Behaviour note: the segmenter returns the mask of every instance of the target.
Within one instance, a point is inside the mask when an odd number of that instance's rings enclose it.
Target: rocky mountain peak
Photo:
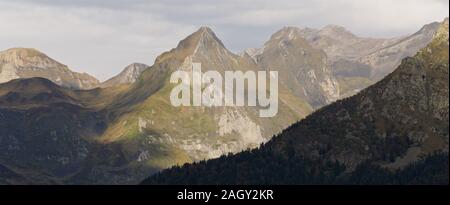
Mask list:
[[[17,66],[26,66],[40,64],[38,65],[50,64],[63,66],[63,65],[57,62],[38,50],[33,48],[13,48],[0,52],[0,62],[13,64]]]
[[[129,73],[131,73],[142,70],[148,67],[148,65],[140,63],[133,63],[131,64],[126,67],[125,66],[124,72]]]
[[[240,55],[242,58],[246,58],[250,59],[254,62],[257,63],[258,61],[257,56],[263,54],[261,53],[265,50],[262,48],[246,48],[248,49],[244,49],[244,51],[240,53]]]
[[[1,52],[0,53],[0,84],[14,79],[39,77],[48,79],[57,84],[64,87],[76,89],[89,89],[97,87],[99,83],[99,81],[93,77],[85,73],[79,73],[71,71],[67,66],[51,58],[45,54],[33,48],[12,48]]]
[[[23,58],[30,57],[37,57],[35,56],[42,57],[47,57],[46,55],[36,49],[32,48],[10,48],[10,49],[0,52],[1,53],[5,55],[16,56]]]
[[[296,27],[289,26],[285,26],[287,27],[284,27],[277,32],[271,36],[271,40],[277,40],[281,39],[286,40],[291,40],[296,39],[299,37],[299,33],[300,29]]]
[[[337,32],[350,34],[354,35],[344,27],[342,26],[331,24],[329,24],[325,26],[321,29],[319,29],[323,32],[329,31],[330,32]]]
[[[202,68],[205,70],[211,69],[220,71],[234,69],[239,66],[237,62],[240,57],[227,49],[222,42],[209,27],[202,27],[181,41],[176,48],[159,56],[155,62],[155,64],[164,65],[174,63],[182,65],[172,66],[169,67],[176,67],[182,70],[190,70],[193,63],[202,63]]]
[[[444,19],[444,20],[440,25],[433,38],[443,42],[447,41],[446,42],[448,46],[449,43],[449,19],[448,17]]]
[[[434,23],[430,23],[423,26],[420,30],[416,32],[416,34],[425,33],[431,32],[435,32],[440,25],[440,23],[438,22],[432,22]]]
[[[334,39],[338,39],[342,41],[349,41],[353,40],[358,39],[358,37],[344,27],[335,25],[327,25],[318,31],[318,35],[323,36]]]

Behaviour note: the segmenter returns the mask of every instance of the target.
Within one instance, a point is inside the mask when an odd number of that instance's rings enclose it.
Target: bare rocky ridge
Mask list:
[[[25,48],[13,48],[0,52],[0,84],[14,79],[23,78],[41,77],[46,78],[61,86],[74,89],[91,89],[96,87],[99,85],[99,81],[95,78],[85,73],[79,73],[71,71],[68,67],[52,59],[46,55],[35,49]]]
[[[97,135],[102,132],[103,126],[102,116],[92,109],[86,106],[77,91],[59,86],[45,78],[28,78],[24,79],[16,79],[0,84],[0,148],[3,152],[0,156],[0,167],[4,167],[8,170],[7,174],[15,178],[10,178],[0,173],[0,180],[13,184],[59,184],[64,183],[60,177],[68,176],[76,172],[85,162],[91,149],[90,137]]]
[[[109,87],[118,85],[123,84],[131,84],[135,82],[136,82],[140,75],[145,69],[149,67],[149,66],[144,64],[138,63],[135,63],[128,65],[122,72],[115,76],[110,79],[109,79],[102,83],[100,87]]]
[[[365,64],[369,65],[373,68],[370,77],[372,79],[377,80],[382,78],[391,72],[393,67],[394,68],[398,66],[403,58],[408,57],[414,56],[419,50],[423,48],[430,43],[435,33],[439,26],[439,22],[434,22],[426,25],[421,29],[417,32],[411,35],[404,38],[399,39],[394,43],[367,55],[362,56],[358,61]]]
[[[137,169],[142,170],[148,169],[157,170],[177,164],[218,157],[229,152],[235,153],[248,148],[255,147],[269,140],[272,135],[282,130],[285,126],[302,118],[313,110],[308,103],[296,97],[287,89],[280,85],[279,92],[279,110],[277,116],[273,118],[258,118],[259,107],[218,107],[214,108],[196,107],[175,107],[170,104],[169,97],[172,86],[167,79],[173,71],[180,70],[190,71],[192,63],[202,63],[202,72],[213,70],[221,72],[237,70],[245,71],[249,70],[258,71],[256,64],[251,60],[234,54],[227,49],[210,28],[202,27],[196,32],[181,41],[177,47],[168,52],[164,53],[157,58],[154,65],[144,71],[139,79],[124,98],[116,106],[116,110],[127,110],[125,114],[115,120],[101,137],[108,147],[118,143],[122,145],[120,152],[124,152],[128,156],[123,163],[123,172],[128,173]],[[89,179],[104,180],[105,172],[110,172],[103,167],[104,172],[96,174],[89,172]],[[122,179],[118,178],[117,180],[136,180],[136,176],[124,175]],[[154,87],[159,87],[152,93],[148,92]],[[117,171],[117,167],[111,167],[111,172]],[[161,80],[152,80],[156,76]],[[143,97],[143,93],[148,93],[147,97]],[[129,104],[136,104],[130,108]]]

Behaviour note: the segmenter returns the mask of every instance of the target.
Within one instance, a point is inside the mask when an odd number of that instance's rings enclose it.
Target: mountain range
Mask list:
[[[75,89],[88,89],[93,88],[99,84],[98,80],[91,76],[85,73],[79,73],[71,71],[68,67],[52,59],[51,58],[35,49],[17,48],[13,48],[0,52],[0,84],[15,79],[24,78],[41,77],[46,78],[59,85]]]
[[[86,74],[79,74],[36,50],[19,48],[7,50],[0,53],[0,83],[0,114],[0,147],[3,151],[0,157],[0,184],[111,184],[136,183],[148,176],[168,167],[219,157],[223,155],[257,147],[271,140],[266,146],[270,146],[281,137],[270,139],[292,124],[308,116],[303,122],[313,119],[319,127],[303,128],[297,132],[307,133],[322,129],[327,130],[319,141],[310,140],[311,135],[300,141],[288,140],[296,147],[287,146],[286,151],[297,153],[296,149],[311,152],[314,160],[317,145],[328,151],[326,157],[333,156],[340,166],[352,168],[370,158],[366,152],[358,151],[374,142],[373,155],[381,155],[383,140],[376,140],[383,133],[366,133],[365,126],[371,125],[361,114],[373,115],[380,127],[389,126],[392,119],[401,116],[378,116],[385,102],[392,102],[392,110],[405,103],[416,102],[415,93],[396,98],[394,91],[384,92],[382,88],[394,89],[394,85],[384,87],[380,85],[389,83],[401,86],[402,80],[385,80],[399,69],[372,87],[383,87],[378,90],[360,97],[371,91],[366,90],[347,100],[337,102],[326,108],[321,108],[335,101],[352,95],[372,84],[381,76],[395,69],[386,65],[400,64],[401,58],[412,55],[432,41],[441,24],[432,23],[411,36],[391,39],[374,39],[357,37],[341,27],[329,26],[319,30],[288,27],[282,29],[271,36],[262,49],[251,49],[238,56],[229,50],[209,27],[203,27],[180,42],[177,47],[158,56],[152,66],[135,63],[128,66],[118,75],[102,83]],[[254,71],[274,70],[279,72],[279,112],[274,118],[258,118],[258,107],[175,107],[171,105],[168,96],[174,85],[169,83],[170,73],[179,70],[189,71],[193,63],[202,63],[202,71],[215,70],[222,74],[227,70]],[[346,101],[349,106],[342,109],[342,119],[348,119],[347,115],[360,117],[361,122],[348,127],[347,121],[334,117],[333,111],[325,111]],[[417,124],[426,123],[421,121],[404,128],[393,127],[386,128],[384,135],[394,136],[390,131],[415,131],[418,139],[425,139]],[[420,152],[412,148],[413,157],[436,150],[441,150],[440,134],[434,134],[431,151],[420,144]],[[331,122],[337,123],[350,136],[334,139],[331,135],[335,127]],[[448,100],[434,99],[429,102],[443,103],[438,113],[447,111],[448,123]],[[401,156],[410,147],[392,148],[395,156]],[[367,109],[352,110],[361,100],[369,104]],[[426,133],[443,132],[441,123]],[[343,145],[329,151],[327,147],[335,143]],[[379,95],[385,93],[389,99],[376,99]],[[435,89],[427,83],[419,88]],[[426,91],[424,95],[443,95]],[[368,139],[357,139],[364,133]],[[410,122],[412,118],[405,115],[406,122]],[[347,155],[347,149],[356,152]],[[274,147],[285,148],[283,143]],[[447,125],[447,149],[448,145],[448,129]]]
[[[328,94],[320,96],[310,96],[315,102],[309,101],[311,105],[316,108],[327,104],[337,99],[350,96],[381,79],[391,72],[398,66],[403,58],[413,55],[430,42],[439,25],[437,21],[424,26],[414,34],[402,37],[384,39],[359,37],[342,27],[334,25],[328,25],[320,29],[289,27],[284,28],[272,36],[272,37],[262,48],[254,49],[248,49],[244,52],[249,55],[263,66],[288,69],[299,73],[291,72],[289,77],[303,78],[320,76],[320,74],[315,75],[306,68],[313,66],[329,72],[327,80],[322,79],[322,83],[319,83]],[[308,62],[295,62],[295,58],[288,55],[300,55],[307,56]],[[308,90],[302,94],[302,89],[297,89],[297,96],[302,97],[309,94]],[[308,50],[299,50],[297,44],[307,45]],[[276,51],[270,47],[278,46],[280,50]],[[307,79],[298,79],[298,82],[310,81]],[[299,53],[293,53],[292,49],[296,50]],[[269,57],[277,57],[278,61]],[[309,76],[301,75],[308,72]],[[273,54],[268,54],[268,49]],[[317,94],[316,90],[311,92]],[[317,72],[318,68],[313,70]]]
[[[428,46],[420,50],[415,56],[404,58],[396,70],[375,84],[353,96],[328,105],[288,128],[258,149],[246,151],[236,154],[165,170],[145,180],[142,184],[444,184],[448,185],[449,177],[448,155],[449,143],[449,36],[448,18],[439,27]]]

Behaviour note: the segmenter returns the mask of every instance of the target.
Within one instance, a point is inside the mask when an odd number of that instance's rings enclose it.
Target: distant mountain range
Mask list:
[[[21,48],[15,48],[0,52],[0,84],[14,79],[38,77],[46,78],[59,85],[75,89],[88,89],[96,87],[99,83],[99,81],[93,77],[85,73],[77,73],[72,71],[66,66],[52,59],[51,58],[35,49]]]
[[[300,35],[297,28],[287,27],[275,33],[265,44],[263,49],[261,49],[252,57],[260,68],[266,70],[275,70],[279,71],[280,81],[284,85],[299,98],[304,99],[314,108],[318,108],[336,100],[340,98],[339,86],[337,81],[332,72],[331,68],[327,62],[327,54],[322,50],[314,48]]]
[[[374,146],[374,155],[383,151],[381,145],[369,143],[385,143],[381,140],[371,139],[383,134],[366,133],[365,127],[371,124],[362,115],[366,114],[378,119],[392,120],[391,116],[378,116],[386,99],[375,99],[382,94],[395,93],[377,90],[375,94],[366,94],[375,107],[356,110],[354,106],[343,107],[342,118],[336,118],[330,108],[319,109],[335,101],[352,95],[376,82],[379,68],[388,74],[387,64],[399,64],[402,56],[412,55],[430,43],[440,24],[431,24],[412,36],[392,39],[378,39],[360,38],[340,27],[329,26],[320,30],[286,27],[275,33],[265,44],[263,48],[248,50],[239,56],[230,52],[210,28],[203,27],[180,42],[177,47],[158,56],[152,66],[135,63],[128,66],[118,75],[102,83],[91,76],[70,71],[66,66],[33,49],[11,49],[0,53],[0,83],[0,114],[0,149],[4,150],[0,157],[0,184],[110,184],[137,183],[151,174],[174,165],[220,157],[221,155],[258,147],[290,125],[306,117],[315,110],[320,109],[305,121],[313,119],[322,112],[329,113],[318,125],[328,132],[323,132],[324,141],[305,140],[305,144],[292,141],[292,145],[300,146],[290,150],[296,153],[303,145],[315,158],[316,146],[330,146],[336,143],[349,144],[327,152],[327,157],[333,153],[340,166],[352,168],[370,158],[364,150],[366,145]],[[175,107],[170,104],[169,94],[174,85],[169,83],[170,74],[177,70],[189,71],[193,62],[202,64],[202,71],[215,70],[222,74],[227,70],[255,71],[274,70],[279,71],[279,110],[277,116],[270,118],[258,118],[258,107]],[[414,131],[414,137],[425,139],[416,123],[402,130],[397,127],[385,127],[385,135],[392,135],[391,131]],[[331,133],[338,130],[330,122],[336,123],[346,130],[348,137],[333,138]],[[346,128],[347,115],[359,117],[362,128],[356,123]],[[360,97],[371,91],[367,90],[344,102],[357,104],[365,100]],[[394,107],[411,100],[400,98],[388,99]],[[400,157],[410,147],[405,146],[391,151]],[[444,111],[446,101],[448,123],[448,100],[435,100]],[[439,144],[431,150],[441,150],[441,141],[434,141],[430,144]],[[421,152],[411,150],[414,154],[430,153],[419,145]],[[441,124],[437,124],[429,133],[441,130]],[[388,121],[380,120],[378,126],[388,126]],[[357,140],[358,136],[365,134],[368,139]],[[316,131],[303,128],[305,134]],[[396,85],[404,81],[391,81]],[[276,138],[267,145],[275,144]],[[341,101],[329,107],[336,107]],[[402,113],[398,112],[397,120]]]
[[[413,57],[405,58],[396,70],[374,85],[349,98],[335,102],[313,113],[303,120],[291,126],[259,148],[237,154],[165,170],[145,180],[143,184],[351,184],[449,184],[449,165],[448,161],[449,137],[449,36],[448,18],[439,27],[428,46],[422,49]]]

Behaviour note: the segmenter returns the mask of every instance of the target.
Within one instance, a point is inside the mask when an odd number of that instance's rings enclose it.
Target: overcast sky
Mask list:
[[[151,65],[157,55],[176,46],[179,41],[203,25],[211,27],[230,50],[237,52],[250,47],[259,47],[277,30],[285,26],[293,26],[319,28],[328,24],[335,24],[343,26],[358,35],[372,37],[390,37],[409,34],[419,30],[422,25],[435,21],[442,21],[449,13],[449,0],[271,0],[155,0],[151,1],[135,0],[0,0],[0,51],[13,47],[31,47],[40,50],[76,71],[89,73],[102,80],[106,79],[118,73],[127,65],[134,62],[140,62]]]

